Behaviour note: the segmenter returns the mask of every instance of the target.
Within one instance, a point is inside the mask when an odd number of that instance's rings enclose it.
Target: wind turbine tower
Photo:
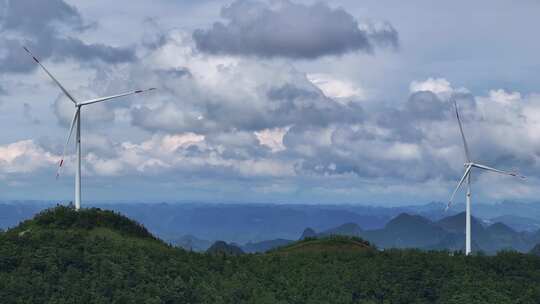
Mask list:
[[[525,178],[525,177],[516,172],[505,171],[482,165],[472,161],[470,155],[466,139],[464,133],[456,101],[454,101],[455,112],[463,144],[466,160],[464,164],[465,169],[464,173],[457,186],[453,192],[446,208],[447,211],[452,203],[457,192],[465,182],[467,186],[466,195],[466,225],[465,229],[466,237],[465,252],[468,256],[471,252],[471,173],[473,168],[485,170],[497,173],[516,177]]]
[[[62,85],[26,47],[24,49],[55,83],[61,90],[73,103],[75,108],[73,117],[67,139],[64,147],[63,154],[58,167],[57,178],[64,163],[64,159],[66,152],[66,150],[72,136],[74,129],[75,131],[76,159],[75,188],[75,206],[76,210],[79,210],[81,206],[81,110],[84,106],[134,94],[142,93],[148,91],[155,90],[155,88],[151,88],[143,90],[138,90],[122,93],[115,95],[78,102]]]

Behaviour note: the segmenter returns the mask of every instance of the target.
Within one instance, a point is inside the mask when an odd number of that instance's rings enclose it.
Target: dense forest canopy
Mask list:
[[[0,234],[0,298],[2,303],[540,303],[540,257],[513,252],[501,252],[494,256],[478,255],[467,257],[458,252],[406,250],[393,249],[380,251],[361,239],[329,236],[321,239],[310,238],[264,254],[247,254],[239,255],[195,253],[173,247],[150,235],[144,227],[116,213],[95,209],[88,209],[77,212],[65,207],[58,207],[44,212],[12,229]],[[330,250],[336,248],[348,248],[351,250]]]

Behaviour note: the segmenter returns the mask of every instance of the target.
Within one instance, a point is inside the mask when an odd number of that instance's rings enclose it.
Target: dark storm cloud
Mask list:
[[[451,172],[447,163],[438,161],[429,154],[426,154],[421,145],[404,143],[389,138],[382,138],[376,134],[363,124],[355,127],[345,124],[334,124],[327,143],[321,143],[321,139],[329,131],[315,127],[302,128],[292,127],[283,139],[290,158],[303,160],[294,167],[299,175],[353,175],[364,178],[378,178],[383,177],[389,180],[397,180],[419,182],[424,182]],[[304,147],[312,147],[308,154],[304,154]],[[455,178],[449,174],[444,178]]]
[[[38,33],[55,31],[53,23],[56,22],[67,24],[78,28],[82,28],[84,24],[82,18],[76,8],[67,4],[62,0],[50,0],[46,1],[34,0],[5,0],[0,3],[0,10],[3,16],[1,23],[4,30],[17,30],[21,32],[29,32]]]
[[[134,60],[135,56],[133,50],[113,47],[101,44],[88,44],[76,38],[66,36],[64,32],[69,31],[82,32],[93,26],[86,24],[76,8],[61,0],[50,0],[46,1],[36,0],[5,0],[0,2],[0,29],[4,36],[0,39],[2,54],[0,58],[0,71],[7,72],[27,72],[36,67],[22,50],[22,46],[26,45],[35,50],[43,59],[52,58],[57,61],[61,61],[67,58],[73,58],[79,60],[99,60],[109,63],[116,63]]]
[[[251,55],[265,57],[314,58],[329,55],[339,55],[354,51],[369,53],[373,51],[374,46],[387,46],[398,47],[398,33],[388,22],[384,26],[361,28],[352,15],[340,8],[334,9],[323,3],[319,3],[311,5],[297,4],[287,1],[282,1],[277,5],[271,7],[261,2],[248,0],[238,0],[230,5],[223,8],[221,14],[223,18],[228,20],[228,23],[217,22],[208,30],[200,29],[193,32],[193,37],[199,49],[205,52],[216,54]]]
[[[383,177],[388,180],[398,180],[412,182],[423,182],[440,178],[446,180],[455,178],[454,172],[447,162],[441,160],[441,156],[432,152],[448,145],[447,138],[458,138],[454,111],[450,98],[443,98],[430,91],[413,92],[401,106],[375,108],[358,123],[345,120],[333,120],[330,130],[316,125],[304,126],[293,126],[286,134],[283,140],[290,158],[303,160],[294,167],[299,174],[330,175],[354,175],[365,178],[376,178]],[[455,93],[454,97],[463,105],[464,111],[474,105],[474,100],[470,94]],[[435,142],[426,143],[426,139],[433,137],[433,126],[448,124],[449,128],[442,129],[443,133],[439,134]]]
[[[443,98],[430,91],[418,91],[412,93],[404,104],[400,107],[391,108],[387,107],[382,108],[372,115],[376,124],[381,127],[392,130],[392,135],[388,138],[391,140],[410,143],[418,143],[425,139],[425,135],[422,129],[426,124],[433,123],[450,119],[455,119],[453,104],[450,97]],[[459,103],[463,110],[475,107],[474,97],[468,93],[461,93],[457,92],[452,95]],[[461,119],[468,119],[464,112]]]
[[[291,125],[302,126],[328,126],[335,122],[348,123],[356,123],[362,121],[364,117],[363,110],[360,105],[354,103],[347,105],[341,104],[325,96],[322,92],[311,85],[304,87],[299,84],[287,83],[289,84],[272,86],[268,90],[258,92],[259,96],[256,102],[239,96],[238,99],[244,102],[235,102],[226,99],[222,100],[208,97],[202,98],[197,105],[197,111],[191,112],[173,103],[166,103],[156,108],[140,107],[132,108],[132,124],[153,131],[163,130],[179,132],[200,132],[209,133],[236,130],[241,131],[257,131],[269,128],[284,127]]]
[[[303,88],[299,88],[291,84],[287,84],[282,86],[273,88],[268,91],[267,96],[271,104],[272,111],[269,114],[270,117],[278,117],[283,120],[280,125],[282,126],[290,124],[295,124],[299,126],[305,125],[326,126],[334,122],[351,123],[360,122],[363,118],[363,109],[358,105],[353,103],[348,105],[341,104],[323,95],[317,90],[308,90]]]
[[[87,44],[75,38],[67,38],[65,39],[60,39],[56,42],[60,43],[53,48],[55,59],[60,60],[62,56],[70,56],[77,59],[86,60],[98,59],[108,63],[119,63],[135,60],[135,55],[133,50],[125,48],[118,48],[99,43],[95,44]]]
[[[236,131],[260,131],[265,129],[282,128],[292,125],[303,126],[328,126],[335,122],[350,123],[358,123],[364,119],[364,112],[359,102],[342,103],[325,96],[324,92],[313,84],[306,75],[288,64],[276,64],[272,62],[262,62],[256,58],[241,58],[235,63],[214,62],[206,56],[201,56],[195,51],[189,55],[178,54],[178,61],[183,62],[181,66],[173,66],[150,72],[144,71],[145,65],[137,68],[137,76],[132,79],[145,79],[151,74],[155,83],[159,83],[161,101],[154,104],[141,104],[130,109],[133,125],[152,131],[210,133]],[[165,40],[168,48],[174,50],[179,46],[195,47],[190,43],[182,40],[181,35],[171,33]],[[152,51],[160,53],[161,47]]]
[[[178,68],[174,68],[158,70],[155,72],[161,76],[167,77],[178,78],[187,77],[191,77],[192,75],[189,69],[187,68],[182,67]]]
[[[441,100],[437,95],[430,91],[418,91],[420,92],[415,92],[409,97],[406,108],[405,110],[410,118],[415,117],[421,119],[435,120],[444,118],[445,113],[449,107],[449,103]]]

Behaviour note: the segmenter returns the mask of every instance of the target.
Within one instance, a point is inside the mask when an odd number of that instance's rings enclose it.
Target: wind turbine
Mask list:
[[[24,49],[33,59],[58,86],[67,97],[73,102],[75,109],[68,136],[64,147],[63,154],[58,167],[57,178],[63,165],[67,147],[73,134],[74,128],[76,135],[76,154],[77,158],[75,180],[75,206],[76,210],[79,210],[81,205],[81,134],[80,130],[81,122],[81,108],[84,106],[105,101],[108,100],[130,95],[142,93],[148,91],[155,90],[155,88],[151,88],[143,90],[138,90],[132,91],[110,96],[92,99],[84,101],[78,102],[60,83],[25,46]]]
[[[485,170],[501,174],[508,175],[525,179],[525,177],[516,172],[504,171],[476,163],[471,160],[467,143],[460,118],[456,101],[454,99],[455,112],[459,127],[463,143],[466,160],[464,164],[465,169],[464,173],[457,186],[453,192],[446,208],[447,211],[450,207],[457,192],[466,180],[467,185],[466,200],[466,243],[465,252],[467,256],[471,253],[471,173],[473,168]]]

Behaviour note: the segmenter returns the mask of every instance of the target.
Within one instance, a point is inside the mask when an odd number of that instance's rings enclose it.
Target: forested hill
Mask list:
[[[390,250],[380,251],[358,238],[338,237],[310,238],[264,254],[233,255],[194,253],[172,247],[149,234],[144,227],[118,214],[97,209],[89,209],[76,212],[66,207],[58,207],[44,212],[12,229],[0,234],[0,303],[337,303],[540,303],[540,257],[506,251],[493,256],[465,256],[442,251],[423,252],[415,250]]]

